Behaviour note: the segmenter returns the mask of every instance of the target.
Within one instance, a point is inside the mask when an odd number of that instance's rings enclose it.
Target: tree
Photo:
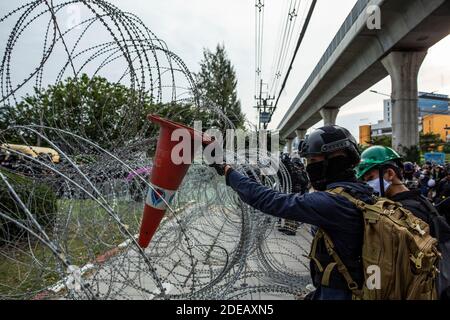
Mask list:
[[[371,145],[365,144],[358,144],[358,149],[360,153],[364,152],[367,149],[371,147]]]
[[[443,146],[445,144],[444,143],[441,139],[439,134],[429,133],[423,134],[425,133],[420,133],[420,149],[423,153],[437,151],[439,147]]]
[[[150,137],[157,133],[158,127],[150,124],[146,117],[150,112],[191,126],[195,120],[207,119],[206,113],[191,105],[175,103],[154,104],[151,99],[146,93],[138,92],[119,83],[110,83],[107,79],[97,76],[90,78],[85,74],[77,78],[70,78],[42,90],[35,89],[34,95],[28,95],[14,107],[5,107],[0,110],[0,130],[5,130],[8,126],[19,125],[41,125],[63,129],[70,132],[84,137],[107,149],[127,144],[140,137]],[[2,140],[11,143],[22,143],[26,140],[39,145],[46,143],[35,136],[26,136],[26,132],[20,137],[14,132],[5,131],[2,135]],[[52,139],[57,139],[57,137],[48,137]]]
[[[444,146],[443,151],[444,152],[448,154],[450,154],[450,143],[448,142],[446,142]]]
[[[381,136],[372,137],[369,145],[376,145],[388,147],[392,147],[392,137],[387,135],[383,135]]]
[[[414,163],[419,163],[421,155],[420,148],[416,146],[413,146],[409,147],[403,147],[402,149],[403,153],[403,157],[404,161],[406,161]]]
[[[241,106],[240,102],[237,98],[237,94],[236,87],[237,83],[235,71],[230,61],[227,56],[224,46],[218,45],[214,53],[206,49],[203,51],[204,57],[200,64],[201,68],[200,72],[195,75],[198,89],[201,96],[205,97],[219,107],[220,109],[238,129],[244,127],[245,118],[241,110]],[[207,124],[210,126],[216,126],[223,130],[226,128],[223,122],[218,119],[213,119]]]

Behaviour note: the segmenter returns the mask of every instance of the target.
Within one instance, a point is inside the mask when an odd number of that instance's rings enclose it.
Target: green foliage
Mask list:
[[[403,153],[403,157],[404,161],[407,161],[415,163],[420,163],[421,155],[420,150],[417,146],[413,146],[409,148],[404,147],[403,149],[402,147]]]
[[[237,97],[236,85],[237,85],[235,70],[227,56],[224,46],[218,45],[214,53],[206,49],[204,51],[204,57],[200,64],[201,68],[200,72],[196,75],[196,79],[199,92],[202,96],[215,103],[237,128],[244,128],[245,118],[241,110],[241,104]],[[221,129],[225,129],[223,122],[218,119],[211,118],[206,125],[211,126],[215,126]]]
[[[444,143],[441,139],[439,134],[430,133],[424,134],[425,133],[420,133],[420,150],[424,153],[429,152],[433,152],[438,151],[439,147],[444,145]]]
[[[97,76],[89,78],[85,73],[78,78],[68,78],[64,81],[40,91],[35,89],[34,95],[28,95],[14,107],[0,109],[0,130],[13,125],[41,125],[60,128],[70,132],[87,138],[108,149],[131,141],[138,136],[150,137],[157,132],[158,127],[150,124],[147,118],[148,114],[153,113],[191,126],[194,120],[206,119],[208,115],[191,105],[171,103],[161,104],[154,104],[151,98],[146,93],[138,92],[119,83],[110,83],[107,79]],[[36,137],[26,136],[19,137],[11,132],[6,131],[3,135],[7,142],[23,144],[25,138],[31,144]],[[44,142],[38,139],[34,144],[46,146]],[[58,137],[49,137],[57,140]]]
[[[57,198],[55,192],[48,186],[27,177],[1,170],[1,172],[6,178],[8,182],[14,189],[19,198],[41,226],[50,230],[53,226],[55,222],[57,211]],[[13,219],[22,223],[28,226],[31,221],[23,208],[9,190],[3,179],[0,179],[0,211]],[[26,235],[27,231],[20,227],[16,224],[3,217],[0,217],[0,244],[12,241],[19,241],[21,237]]]
[[[445,154],[450,154],[450,143],[448,142],[447,141],[444,145],[443,152],[447,153]]]
[[[109,83],[105,78],[97,77],[91,79],[84,73],[80,78],[69,78],[64,81],[40,91],[35,89],[34,95],[28,95],[18,104],[14,108],[10,108],[7,118],[10,125],[41,125],[62,128],[75,134],[79,134],[95,141],[102,146],[108,146],[110,141],[114,141],[121,137],[125,129],[136,132],[142,125],[142,120],[131,123],[126,123],[130,115],[135,115],[138,119],[142,118],[144,111],[150,104],[150,99],[145,96],[140,96],[135,92],[120,84]]]
[[[419,146],[414,146],[410,148],[402,148],[402,153],[404,157],[405,161],[420,162],[420,153],[432,152],[438,151],[439,146],[444,146],[444,152],[450,152],[450,144],[447,146],[441,139],[439,134],[435,134],[431,133],[426,134],[420,133],[420,139]],[[392,147],[392,136],[379,136],[377,137],[373,137],[370,142],[370,145],[377,145],[389,147]],[[360,146],[361,151],[364,151],[367,147]],[[446,146],[448,151],[445,151]]]
[[[379,146],[392,147],[392,136],[384,135],[380,136],[374,137],[373,136],[370,142],[370,145]]]
[[[372,146],[370,145],[366,145],[368,144],[362,145],[363,144],[358,144],[358,149],[360,153],[364,152],[364,151],[370,147]]]

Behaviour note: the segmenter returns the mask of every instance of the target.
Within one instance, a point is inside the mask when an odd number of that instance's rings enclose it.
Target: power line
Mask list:
[[[289,20],[288,18],[289,14],[292,10],[292,3],[293,1],[291,0],[287,11],[287,14],[285,14],[281,24],[285,26],[279,35],[280,42],[279,40],[278,50],[274,56],[274,60],[272,69],[274,74],[274,76],[272,80],[271,81],[271,88],[276,80],[277,76],[279,72],[279,67],[280,59],[283,53],[285,45],[285,41],[287,32],[289,25]]]
[[[303,25],[302,30],[298,39],[295,50],[288,69],[277,98],[272,112],[275,112],[276,109],[280,98],[284,90],[292,68],[294,62],[299,49],[302,43],[310,22],[313,13],[317,2],[317,0],[312,0],[307,16]]]
[[[274,96],[278,88],[279,82],[283,71],[285,67],[286,61],[290,47],[291,47],[292,39],[294,32],[297,19],[300,8],[301,0],[291,0],[289,8],[287,13],[285,17],[285,26],[284,30],[283,35],[280,39],[280,43],[277,58],[274,67],[275,72],[272,78],[270,89],[270,91]]]
[[[256,108],[258,109],[259,117],[259,126],[260,128],[262,123],[266,129],[273,113],[273,102],[270,102],[275,99],[274,95],[279,84],[279,79],[284,68],[291,44],[299,11],[301,0],[290,0],[290,1],[285,19],[280,19],[280,30],[279,40],[280,38],[278,49],[274,57],[272,71],[274,74],[269,84],[263,83],[262,76],[262,68],[258,66],[262,64],[262,59],[258,56],[262,50],[261,43],[261,30],[264,27],[260,25],[264,18],[260,16],[263,14],[263,3],[259,2],[256,2],[256,53],[257,51],[256,64],[255,90]],[[267,92],[263,92],[263,87],[267,86]]]
[[[263,45],[264,31],[264,11],[265,7],[264,0],[255,0],[255,31],[256,29],[255,36],[255,97],[258,93],[258,90],[262,72]]]
[[[264,28],[264,11],[265,7],[264,0],[256,0],[255,5],[255,27],[256,31],[255,36],[255,81],[255,93],[256,107],[258,110],[258,118],[259,128],[261,128],[261,124],[264,123],[264,128],[268,127],[267,126],[267,117],[271,114],[270,112],[271,104],[269,104],[270,97],[263,98],[263,89],[262,70],[263,50]]]
[[[276,39],[280,39],[280,44],[282,39],[285,31],[285,27],[287,18],[286,12],[290,12],[290,7],[292,3],[292,0],[290,5],[287,1],[281,1],[285,4],[284,5],[281,11],[280,9],[279,25]],[[278,74],[276,69],[277,67],[277,63],[279,55],[277,50],[273,56],[273,60],[271,66],[271,70],[270,74],[272,75],[272,78],[270,78],[270,82],[268,82],[272,85],[269,87],[272,87],[275,80],[275,78]],[[279,51],[281,48],[280,47],[279,45]]]

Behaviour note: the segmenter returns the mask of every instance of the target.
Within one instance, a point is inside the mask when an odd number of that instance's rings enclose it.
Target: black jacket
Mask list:
[[[363,216],[360,210],[345,197],[324,192],[317,192],[301,195],[280,193],[260,184],[233,170],[227,174],[227,184],[233,188],[244,202],[262,212],[278,217],[310,224],[321,228],[330,236],[341,259],[345,262],[352,262],[356,265],[361,259],[363,235]],[[373,190],[367,184],[354,182],[342,182],[329,185],[327,189],[342,187],[355,197],[365,202],[373,203],[372,194]],[[337,288],[330,285],[331,290],[327,291],[327,288],[318,288],[321,293],[320,299],[331,299],[344,296],[351,298],[351,293],[341,275],[335,273]],[[360,282],[363,278],[362,267],[352,274],[355,281]],[[320,286],[315,279],[314,268],[311,269],[312,276],[316,286]],[[343,291],[343,295],[336,292]]]
[[[415,216],[419,218],[431,226],[431,217],[430,208],[424,203],[430,201],[423,196],[422,197],[420,190],[412,190],[397,194],[393,197],[389,198],[393,201],[401,203],[405,208],[412,212]],[[432,206],[430,202],[429,205]]]
[[[436,192],[436,197],[438,202],[443,200],[446,198],[450,197],[450,180],[447,179],[447,178],[443,178],[438,184]]]

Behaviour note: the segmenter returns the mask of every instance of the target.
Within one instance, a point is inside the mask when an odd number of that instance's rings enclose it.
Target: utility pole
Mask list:
[[[261,130],[261,126],[262,124],[263,130],[267,129],[268,124],[270,121],[274,111],[273,102],[275,98],[275,97],[268,96],[268,92],[263,92],[263,81],[261,78],[260,83],[259,97],[255,96],[255,100],[257,101],[257,104],[255,108],[257,108],[258,112],[259,119],[258,124],[258,130]],[[262,95],[266,95],[265,99]]]

